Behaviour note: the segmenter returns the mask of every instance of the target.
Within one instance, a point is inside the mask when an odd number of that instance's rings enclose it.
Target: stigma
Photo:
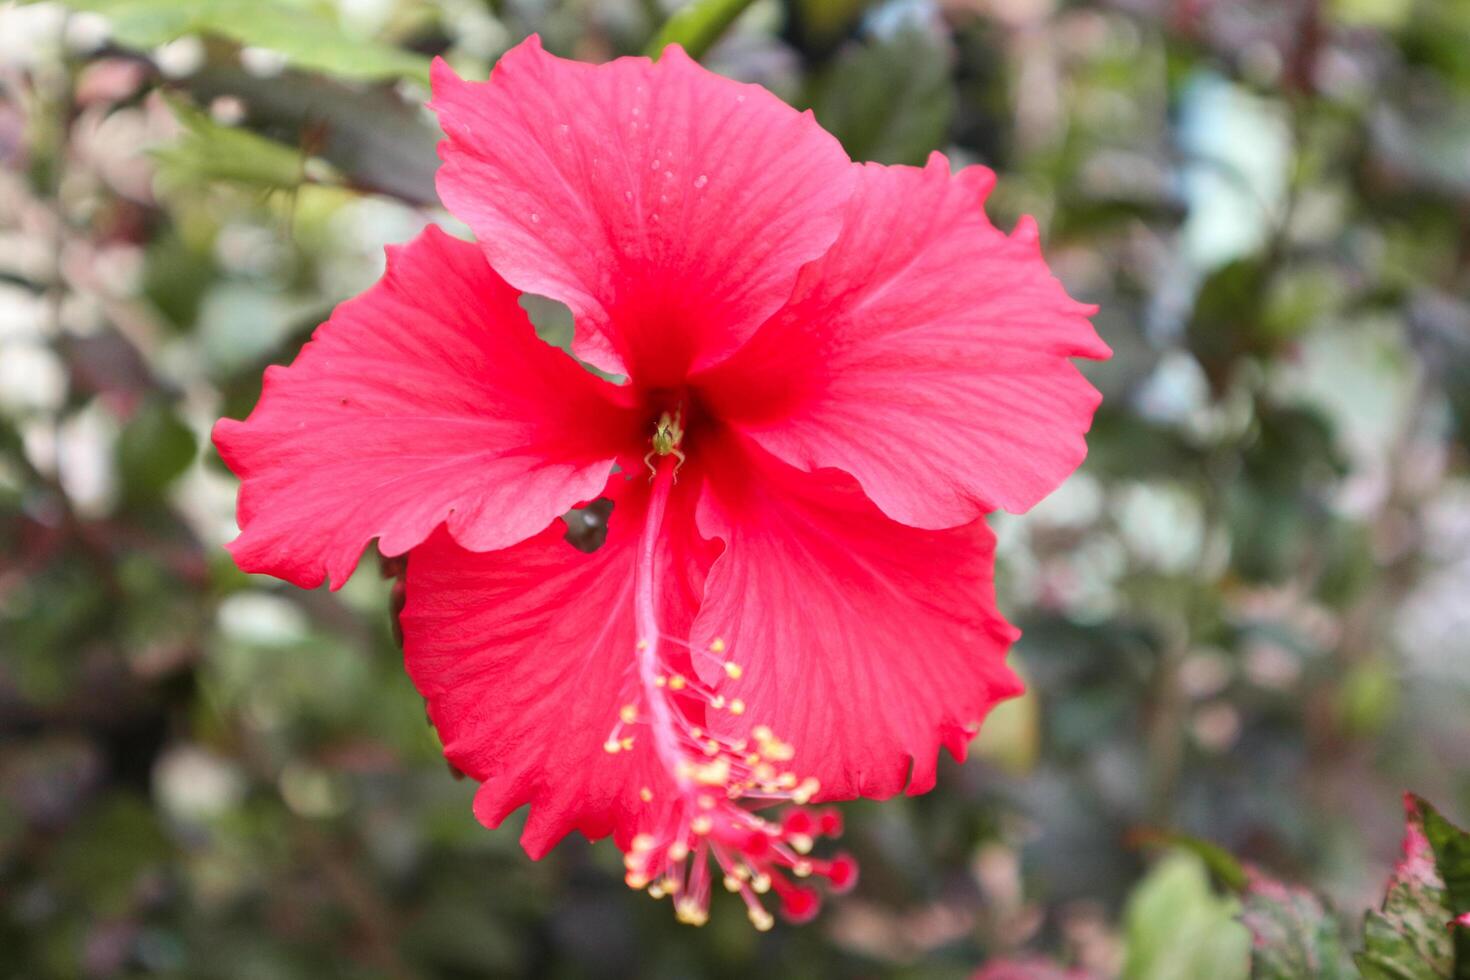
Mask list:
[[[739,897],[753,926],[764,932],[775,924],[766,899],[773,895],[786,919],[800,922],[815,916],[822,900],[812,881],[824,879],[831,891],[843,892],[856,883],[857,864],[845,854],[826,860],[812,855],[818,839],[841,835],[842,817],[834,810],[814,811],[806,807],[821,789],[817,780],[793,770],[794,749],[765,724],[752,724],[746,737],[734,738],[707,730],[696,722],[720,712],[743,717],[748,706],[700,679],[705,675],[737,680],[745,673],[722,638],[699,650],[659,631],[656,553],[677,459],[659,459],[635,572],[635,698],[620,707],[602,748],[611,755],[630,750],[643,739],[668,777],[660,785],[637,790],[643,817],[625,855],[626,883],[658,899],[670,897],[679,921],[698,926],[708,921],[711,895],[719,887]]]

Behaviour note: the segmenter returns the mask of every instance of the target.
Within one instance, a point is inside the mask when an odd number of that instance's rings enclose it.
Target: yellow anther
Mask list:
[[[617,754],[620,750],[621,747],[619,743],[616,739],[609,739],[603,746],[605,752],[609,754]]]
[[[668,850],[668,859],[672,862],[677,863],[685,860],[689,855],[690,849],[687,843],[683,841],[678,841],[671,845]]]
[[[794,835],[788,840],[792,848],[798,853],[804,855],[809,854],[813,848],[814,844],[813,838],[807,835]]]
[[[717,637],[711,642],[710,649],[711,651],[718,654],[724,652],[727,647],[725,641],[721,638]]]
[[[630,725],[636,723],[637,719],[637,709],[635,705],[627,704],[620,709],[619,716],[622,723]]]
[[[800,805],[804,805],[817,794],[820,788],[820,782],[815,777],[807,777],[793,793],[793,801]]]
[[[745,704],[742,699],[736,698],[731,701],[729,710],[734,715],[738,716],[743,714],[745,710]]]
[[[711,707],[716,710],[720,710],[724,708],[726,703],[726,698],[722,695],[716,695],[711,702]]]
[[[726,874],[723,879],[724,886],[728,892],[735,893],[741,890],[743,882],[737,877],[732,874]]]
[[[653,798],[653,793],[649,787],[644,787],[640,789],[639,795],[641,800],[646,803],[651,802]]]
[[[631,888],[635,890],[640,890],[644,888],[648,885],[649,881],[648,877],[640,873],[630,872],[625,877],[625,883]]]
[[[634,743],[634,736],[626,736],[620,740],[620,746],[625,751],[632,750]]]
[[[655,677],[654,683],[656,687],[661,688],[665,687],[668,682],[666,677],[662,675]]]
[[[693,726],[690,730],[691,737],[696,741],[702,739],[704,735],[703,729],[698,726]]]
[[[774,739],[774,735],[771,729],[765,725],[757,725],[752,731],[752,736],[759,742],[769,742]]]
[[[662,883],[665,892],[670,895],[677,895],[681,889],[681,884],[679,880],[671,877],[665,877]]]
[[[723,665],[723,669],[728,677],[733,680],[739,679],[742,675],[743,671],[739,664],[732,661],[726,661]]]
[[[795,876],[801,878],[809,877],[812,873],[813,869],[811,862],[804,860],[799,860],[792,866],[792,871]]]
[[[675,690],[682,690],[686,685],[686,681],[684,677],[676,674],[671,677],[668,683],[670,689]]]
[[[754,775],[757,780],[763,783],[773,783],[777,777],[777,773],[773,766],[766,762],[761,762],[754,768]]]
[[[792,789],[796,787],[798,782],[798,778],[795,773],[790,771],[779,774],[778,785],[783,789]]]
[[[724,759],[718,759],[697,768],[696,780],[703,785],[712,786],[723,786],[729,781],[729,762]]]
[[[762,908],[757,907],[749,909],[748,915],[752,924],[757,930],[763,932],[768,931],[774,926],[774,920],[770,913]]]
[[[661,899],[666,893],[661,882],[656,882],[648,887],[648,894],[656,900]]]
[[[712,821],[708,816],[700,815],[691,822],[691,829],[694,834],[702,836],[709,833],[712,828]]]
[[[716,802],[715,798],[707,794],[702,794],[698,799],[698,804],[702,810],[713,810],[716,806]]]
[[[697,900],[691,897],[679,900],[676,904],[676,917],[680,922],[695,926],[702,926],[708,921],[708,915]]]
[[[639,639],[636,644],[636,649],[640,651],[647,650],[649,646],[649,642],[645,639]]]
[[[719,742],[712,738],[705,743],[704,750],[707,755],[713,757],[719,754],[720,749]]]
[[[759,753],[751,752],[745,758],[745,760],[748,765],[754,766],[761,762],[761,757]]]
[[[646,852],[653,849],[656,843],[656,839],[650,834],[643,833],[635,836],[631,844],[633,851],[638,852]]]
[[[771,884],[771,880],[769,876],[765,874],[757,874],[751,881],[751,887],[754,892],[758,894],[763,894],[770,890]]]

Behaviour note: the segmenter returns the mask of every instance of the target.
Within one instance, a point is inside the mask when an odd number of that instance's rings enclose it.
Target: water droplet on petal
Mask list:
[[[651,164],[651,169],[656,171],[661,168],[662,164],[661,160],[658,159],[654,159]]]
[[[703,189],[708,183],[708,178],[706,174],[701,174],[694,180],[694,187],[697,189]]]
[[[672,170],[666,170],[664,174],[665,179],[671,179],[675,176]]]
[[[533,223],[540,223],[540,217],[538,213],[532,212],[530,218]]]
[[[625,200],[632,202],[634,196],[632,190],[624,190],[624,196]]]

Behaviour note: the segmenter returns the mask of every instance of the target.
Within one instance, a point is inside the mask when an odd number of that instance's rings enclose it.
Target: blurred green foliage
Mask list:
[[[969,976],[982,965],[1039,953],[1098,978],[1243,977],[1252,935],[1276,936],[1254,975],[1351,974],[1364,910],[1380,907],[1400,842],[1399,793],[1413,788],[1463,818],[1470,805],[1470,288],[1470,3],[1465,0],[591,0],[102,0],[61,4],[0,2],[0,977],[402,977]],[[1105,395],[1082,471],[1031,515],[999,518],[1001,607],[1026,631],[1014,656],[1032,692],[994,714],[966,765],[946,764],[933,794],[844,808],[864,880],[812,925],[759,935],[717,901],[710,926],[694,931],[623,887],[617,851],[572,840],[538,864],[518,852],[515,826],[486,832],[470,816],[473,788],[447,771],[393,638],[394,567],[365,566],[340,593],[306,592],[237,572],[221,545],[232,536],[234,483],[208,445],[213,419],[248,414],[267,364],[288,362],[333,305],[368,285],[382,268],[382,247],[445,217],[434,202],[435,126],[422,107],[430,57],[482,78],[500,52],[533,30],[557,53],[595,61],[680,40],[715,70],[764,85],[815,115],[860,159],[919,164],[934,150],[1001,175],[987,210],[1001,228],[1035,214],[1053,267],[1075,297],[1101,306],[1096,323],[1117,356],[1086,370]],[[533,304],[544,337],[566,340],[566,311]],[[1464,857],[1441,858],[1455,911]],[[1159,859],[1145,838],[1184,844]]]
[[[1256,876],[1247,890],[1242,915],[1252,937],[1252,976],[1258,980],[1291,980],[1298,977],[1313,977],[1319,980],[1351,980],[1358,975],[1349,951],[1357,942],[1356,934],[1350,939],[1335,913],[1307,889],[1290,887]]]
[[[751,0],[698,0],[680,7],[664,19],[661,10],[652,9],[652,19],[662,19],[662,25],[647,46],[647,53],[656,59],[669,44],[678,44],[692,57],[698,59],[728,30],[735,21],[751,4]]]
[[[290,65],[352,79],[367,80],[406,77],[428,80],[429,59],[404,48],[345,30],[333,3],[316,0],[81,0],[67,2],[70,8],[105,15],[112,40],[129,48],[146,50],[190,36],[213,37],[274,53]]]
[[[1250,934],[1238,920],[1238,902],[1213,894],[1205,862],[1183,850],[1164,857],[1131,897],[1126,911],[1127,953],[1123,975],[1140,980],[1172,980],[1191,976],[1200,980],[1246,980],[1249,972]]]
[[[185,130],[176,141],[158,151],[158,180],[184,187],[197,186],[202,181],[219,181],[242,187],[266,190],[294,190],[307,181],[307,163],[300,151],[244,129],[219,124],[204,113],[180,104],[173,107],[174,116]]]
[[[1458,980],[1470,974],[1470,931],[1447,924],[1470,911],[1470,835],[1451,824],[1423,800],[1410,799],[1403,859],[1396,869],[1381,909],[1370,911],[1365,924],[1365,949],[1357,958],[1364,980],[1435,980],[1442,977]]]

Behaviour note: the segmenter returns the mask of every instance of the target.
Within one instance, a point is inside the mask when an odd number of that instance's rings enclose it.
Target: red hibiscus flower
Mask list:
[[[548,56],[534,37],[502,58],[488,83],[467,83],[438,63],[432,104],[445,130],[439,193],[478,238],[470,245],[432,228],[389,254],[388,272],[372,290],[340,306],[290,367],[269,369],[260,403],[246,422],[220,421],[214,441],[242,483],[233,553],[240,567],[308,586],[343,583],[372,538],[386,555],[409,553],[403,625],[407,666],[454,765],[481,782],[474,811],[489,827],[530,803],[522,844],[537,857],[572,830],[617,840],[633,886],[674,894],[681,919],[703,921],[713,878],[744,898],[758,927],[771,923],[759,896],[773,889],[790,918],[814,914],[817,894],[793,880],[817,874],[841,889],[856,875],[851,860],[810,857],[813,838],[840,830],[838,815],[797,809],[763,818],[766,804],[928,791],[941,745],[959,758],[990,707],[1022,689],[1003,658],[1016,632],[995,612],[988,510],[1029,508],[1079,464],[1097,396],[1068,359],[1108,355],[1087,321],[1092,309],[1069,300],[1041,259],[1033,222],[1002,235],[981,209],[994,175],[976,166],[953,175],[939,154],[923,169],[854,164],[816,123],[761,89],[709,74],[674,46],[657,63],[633,58],[593,67]],[[539,340],[517,302],[521,290],[562,300],[576,316],[575,356],[627,383],[607,382]],[[560,514],[602,495],[614,501],[606,543],[590,554],[568,544]]]

